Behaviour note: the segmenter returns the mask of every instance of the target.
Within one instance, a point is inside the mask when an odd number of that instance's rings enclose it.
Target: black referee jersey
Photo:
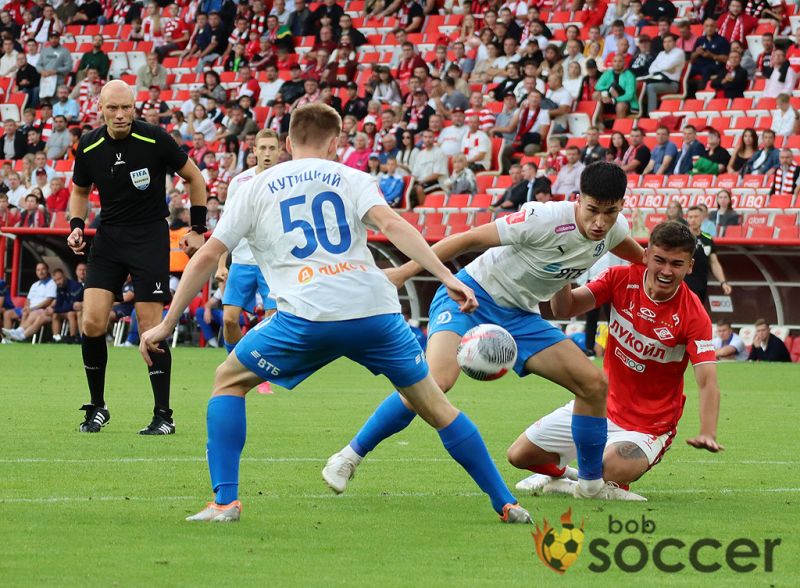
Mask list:
[[[167,170],[179,170],[187,163],[188,156],[164,129],[135,119],[129,135],[122,140],[115,140],[108,134],[106,125],[85,134],[81,137],[74,166],[73,181],[78,187],[89,188],[95,183],[99,192],[102,211],[101,225],[138,225],[162,220],[169,216],[165,182]]]

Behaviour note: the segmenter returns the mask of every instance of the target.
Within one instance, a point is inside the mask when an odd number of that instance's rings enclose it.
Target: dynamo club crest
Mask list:
[[[130,172],[130,177],[135,188],[139,190],[145,190],[149,187],[150,183],[150,177],[149,170],[146,168],[141,169]]]

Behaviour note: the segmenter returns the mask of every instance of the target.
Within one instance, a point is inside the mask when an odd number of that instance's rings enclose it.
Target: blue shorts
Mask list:
[[[290,389],[294,387],[329,363],[341,357],[346,357],[367,368],[375,375],[383,374],[397,387],[407,387],[417,383],[428,375],[428,366],[420,345],[400,314],[391,314],[341,321],[319,322],[310,321],[285,312],[278,312],[260,323],[246,334],[235,347],[236,358],[247,368],[261,378]]]
[[[520,376],[528,375],[524,365],[529,358],[566,338],[563,332],[536,313],[500,306],[492,298],[463,268],[456,275],[463,283],[473,289],[479,303],[478,309],[472,314],[461,313],[459,305],[448,296],[446,289],[442,286],[437,290],[429,311],[430,319],[428,333],[429,340],[434,333],[441,331],[450,331],[462,336],[470,329],[480,324],[493,324],[503,327],[513,336],[518,348],[518,354],[514,369]]]
[[[223,305],[237,306],[252,313],[256,305],[255,295],[257,291],[262,297],[264,310],[276,308],[275,301],[269,298],[269,287],[259,267],[255,265],[235,264],[230,265],[227,281],[225,287],[222,301]]]

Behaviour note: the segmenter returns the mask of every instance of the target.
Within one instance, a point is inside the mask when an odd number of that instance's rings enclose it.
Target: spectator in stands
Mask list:
[[[17,226],[29,228],[45,228],[49,227],[50,219],[48,211],[43,207],[39,207],[39,198],[34,194],[29,194],[25,197],[24,208],[20,214]]]
[[[630,69],[632,63],[633,57],[632,53],[629,52],[628,41],[626,38],[621,38],[618,43],[617,51],[608,54],[604,60],[604,69],[607,70],[613,66],[614,57],[618,55],[622,56],[624,63],[624,69]]]
[[[800,173],[800,167],[793,162],[793,153],[790,149],[785,148],[780,151],[779,160],[779,166],[775,171],[771,188],[769,194],[791,194],[796,195],[798,192],[798,176]]]
[[[645,0],[641,11],[650,23],[659,21],[664,18],[670,22],[674,21],[677,15],[677,9],[671,1],[667,0]]]
[[[458,154],[452,158],[453,167],[453,171],[449,178],[444,181],[445,190],[447,194],[469,194],[474,195],[477,191],[477,182],[474,173],[467,166],[467,157],[462,154]]]
[[[788,137],[798,133],[800,129],[798,129],[798,112],[791,104],[791,95],[784,93],[778,96],[776,101],[777,109],[773,112],[771,128],[778,136]]]
[[[290,69],[290,79],[284,82],[279,93],[283,101],[288,105],[292,104],[305,93],[304,87],[305,82],[302,78],[302,71],[299,64],[293,64]]]
[[[49,97],[54,95],[57,87],[63,85],[69,74],[71,73],[73,64],[70,52],[60,44],[60,33],[52,32],[49,38],[49,45],[40,52],[39,60],[36,68],[42,78],[41,84],[44,84],[46,79],[49,87],[53,89],[49,92],[45,92],[40,89],[40,97]],[[50,79],[55,76],[55,81]]]
[[[692,169],[694,164],[695,158],[704,157],[707,155],[704,147],[697,139],[697,133],[696,128],[692,125],[687,125],[682,129],[683,139],[683,145],[677,156],[674,171],[677,174],[688,174]]]
[[[596,127],[590,127],[586,132],[586,144],[581,153],[580,160],[585,166],[598,161],[606,161],[606,150],[599,142],[600,130]]]
[[[775,47],[774,42],[774,38],[772,33],[767,32],[761,35],[761,52],[758,58],[755,62],[756,70],[755,74],[759,77],[769,78],[771,75],[773,70],[772,63],[772,53]]]
[[[356,120],[362,120],[367,114],[368,105],[366,100],[358,95],[358,86],[355,82],[351,81],[345,85],[347,100],[343,107],[343,113],[345,116],[350,116],[355,117]]]
[[[54,115],[54,128],[47,141],[46,146],[46,154],[48,160],[56,160],[65,158],[72,143],[72,138],[67,129],[67,119],[61,114]]]
[[[313,30],[318,31],[323,27],[322,18],[328,18],[331,23],[337,26],[341,16],[344,12],[343,8],[335,2],[337,0],[324,0],[324,2],[317,7],[313,14],[311,24]]]
[[[755,29],[758,24],[758,19],[749,15],[744,12],[744,0],[729,0],[727,7],[727,13],[719,17],[717,24],[719,28],[719,34],[729,42],[738,41],[746,46],[747,44],[746,37]]]
[[[201,166],[205,154],[209,152],[209,148],[206,144],[203,133],[199,132],[194,132],[193,137],[193,145],[188,154],[191,159],[199,166]]]
[[[646,102],[643,106],[642,115],[645,116],[658,107],[658,99],[659,95],[677,92],[685,63],[685,57],[683,51],[675,46],[675,35],[668,34],[663,36],[663,50],[655,58],[648,68],[648,74],[643,79],[646,86]]]
[[[449,76],[444,76],[441,82],[443,93],[439,100],[436,103],[437,112],[446,117],[451,116],[453,109],[459,109],[464,110],[469,107],[469,101],[466,95],[457,89],[457,83],[455,79]],[[512,77],[512,83],[510,86],[511,92],[515,88],[519,80]],[[509,67],[513,68],[511,63]]]
[[[403,195],[404,185],[403,175],[399,172],[397,160],[393,157],[388,157],[386,163],[385,170],[378,175],[378,181],[380,189],[386,200],[387,204],[392,207],[397,207],[400,203]]]
[[[700,298],[701,302],[705,303],[706,299],[709,268],[715,278],[720,282],[725,295],[731,295],[732,289],[726,280],[725,275],[715,250],[713,239],[708,235],[701,232],[703,216],[702,210],[697,206],[691,206],[687,213],[687,220],[690,231],[697,237],[697,244],[693,258],[693,265],[692,272],[686,276],[685,281],[688,287]]]
[[[79,82],[84,78],[88,69],[92,68],[97,71],[101,79],[107,79],[111,63],[109,57],[102,49],[104,41],[104,38],[100,33],[92,38],[92,50],[83,54],[79,63],[76,75],[76,81]]]
[[[26,135],[19,131],[15,120],[8,118],[4,122],[3,149],[3,158],[7,160],[16,160],[21,159],[27,151],[27,140]]]
[[[711,174],[716,175],[722,173],[726,170],[731,158],[730,154],[725,148],[721,147],[721,138],[719,132],[714,128],[707,128],[708,138],[706,149],[706,155],[699,158],[694,162],[692,171],[689,173]]]
[[[749,357],[744,342],[739,335],[732,330],[730,322],[724,319],[717,322],[716,329],[716,336],[711,340],[718,360],[733,360],[744,361]]]
[[[715,234],[724,236],[726,226],[736,226],[741,224],[741,217],[733,208],[731,194],[727,189],[723,189],[718,192],[716,199],[717,210],[713,211],[709,214],[709,219],[715,226]]]
[[[296,8],[289,14],[286,25],[294,37],[300,37],[312,34],[312,20],[313,16],[307,5],[305,0],[295,0],[294,7]]]
[[[543,164],[545,174],[550,175],[557,174],[563,166],[567,164],[567,159],[561,149],[561,142],[558,137],[550,136],[547,141],[548,149]]]
[[[767,81],[762,95],[765,97],[771,97],[775,98],[779,95],[785,93],[791,94],[797,84],[797,72],[790,65],[786,58],[786,54],[784,50],[776,47],[773,51],[772,56],[772,64],[773,70]]]
[[[544,201],[549,197],[551,190],[551,185],[549,180],[546,176],[537,177],[538,170],[536,164],[532,162],[528,162],[521,167],[521,180],[512,184],[512,185],[493,206],[505,210],[518,210],[524,203],[534,201]],[[512,182],[515,180],[512,174]]]
[[[67,278],[63,270],[59,268],[53,271],[53,281],[57,284],[56,297],[53,305],[45,310],[46,316],[50,318],[52,325],[53,341],[57,343],[62,342],[71,344],[79,342],[77,313],[74,308],[78,295],[82,293],[83,289],[82,285],[75,281]],[[62,338],[61,332],[64,319],[69,327],[67,335]]]
[[[57,88],[56,96],[56,100],[53,105],[53,110],[54,124],[56,116],[64,116],[68,122],[78,122],[80,111],[77,101],[69,97],[70,91],[66,85],[62,85]]]
[[[99,19],[103,14],[103,6],[96,0],[85,0],[79,7],[72,19],[72,23],[91,24],[97,24]]]
[[[709,214],[708,207],[704,203],[700,203],[696,205],[701,209],[702,215],[701,232],[705,233],[713,237],[717,235],[715,224],[709,220]]]
[[[618,131],[614,131],[611,135],[610,145],[606,153],[606,161],[622,165],[622,160],[625,154],[628,150],[630,146],[624,135]]]
[[[779,165],[779,150],[774,146],[775,138],[775,132],[767,128],[762,134],[762,148],[755,152],[742,169],[742,175],[751,174],[767,175],[772,174]]]
[[[366,173],[371,175],[377,179],[380,175],[382,173],[381,169],[380,156],[378,153],[372,152],[369,156],[367,163],[367,168]]]
[[[588,58],[585,65],[586,73],[582,80],[580,90],[577,99],[579,101],[592,101],[594,96],[596,85],[601,75],[601,74],[594,59]]]
[[[508,174],[511,180],[511,184],[496,201],[489,207],[492,208],[499,206],[504,202],[511,199],[514,189],[522,185],[524,181],[522,175],[522,166],[518,163],[514,163],[509,167]]]
[[[681,205],[679,201],[675,199],[669,201],[666,210],[666,221],[672,221],[677,222],[681,224],[687,225],[688,224],[686,220],[683,215],[683,210]]]
[[[381,169],[384,170],[386,162],[389,157],[397,158],[399,150],[396,134],[390,132],[382,136],[381,141],[381,148],[379,152],[379,157],[381,165]]]
[[[571,63],[577,63],[581,69],[581,74],[585,73],[586,57],[581,52],[581,48],[580,41],[576,40],[566,41],[565,48],[565,52],[563,60],[561,63],[562,68],[567,71]]]
[[[311,103],[318,102],[320,98],[320,85],[317,79],[313,78],[304,79],[304,94],[298,98],[292,106],[292,110],[300,106]]]
[[[63,29],[63,24],[57,17],[53,6],[44,3],[39,11],[37,5],[32,12],[34,19],[26,32],[39,44],[44,44],[48,39],[50,35],[56,32],[61,33]]]
[[[370,155],[370,151],[366,134],[362,133],[357,133],[354,140],[354,149],[343,162],[344,165],[362,171],[366,171],[368,160]]]
[[[428,104],[428,97],[424,90],[419,89],[414,92],[412,108],[407,109],[403,118],[406,128],[412,131],[416,134],[427,129],[429,125],[429,118],[435,114],[435,110]]]
[[[568,115],[572,109],[573,98],[568,90],[562,85],[562,76],[560,72],[553,72],[548,77],[548,88],[544,96],[548,102],[541,107],[548,111],[552,127],[551,131],[555,133],[564,133],[568,131]]]
[[[558,172],[556,179],[552,186],[552,193],[555,195],[561,195],[569,200],[573,196],[580,193],[580,176],[585,167],[580,161],[580,150],[577,146],[571,145],[565,150],[566,162]]]
[[[447,157],[435,143],[433,131],[427,130],[422,133],[422,149],[418,154],[412,168],[412,176],[416,179],[415,190],[418,205],[423,205],[426,194],[442,189],[440,183],[446,178],[448,170]]]
[[[9,226],[15,226],[19,219],[19,213],[17,208],[11,208],[9,204],[9,195],[5,192],[0,192],[0,227]]]
[[[467,117],[467,124],[469,129],[462,140],[462,152],[466,155],[468,165],[474,172],[487,171],[491,169],[492,157],[492,143],[489,137],[484,131],[480,129],[480,118],[477,114]]]
[[[218,140],[229,137],[236,137],[242,142],[248,134],[256,134],[259,130],[258,126],[252,118],[245,118],[243,109],[238,105],[234,105],[229,110],[227,126],[223,126],[220,130],[216,139]]]
[[[154,86],[164,89],[168,89],[167,78],[168,72],[164,66],[160,64],[156,53],[149,53],[146,58],[146,64],[141,67],[137,72],[136,86],[138,90],[148,89]]]
[[[200,96],[206,98],[214,98],[218,104],[224,104],[227,100],[227,92],[221,84],[220,75],[216,72],[212,70],[204,73],[204,82],[200,89]]]
[[[690,59],[692,64],[689,74],[691,79],[699,76],[699,82],[691,82],[691,96],[697,90],[705,87],[712,75],[717,74],[727,62],[730,51],[730,45],[727,39],[717,33],[717,22],[712,18],[707,18],[704,22],[704,35],[697,40]]]
[[[378,75],[378,81],[371,99],[383,104],[394,106],[399,106],[402,102],[402,96],[399,84],[393,77],[388,67],[384,66],[379,66],[374,68]]]
[[[612,68],[603,73],[596,85],[594,99],[603,103],[605,111],[615,113],[618,118],[625,118],[630,114],[638,111],[639,107],[636,95],[636,79],[630,71],[625,69],[623,56],[616,54],[613,60]]]
[[[717,90],[717,97],[734,98],[738,98],[743,97],[748,83],[748,75],[745,69],[741,65],[742,54],[732,50],[725,65],[725,69],[714,74],[710,77],[711,87]]]
[[[198,134],[202,134],[204,141],[213,142],[217,134],[217,128],[213,121],[209,118],[205,107],[201,104],[197,104],[189,116],[187,123],[187,132],[194,137]]]
[[[51,212],[61,212],[66,211],[70,195],[69,191],[64,186],[64,177],[60,175],[53,177],[50,181],[50,194],[46,200],[46,209]]]
[[[13,75],[15,82],[16,91],[24,92],[27,96],[27,105],[33,107],[37,106],[39,101],[39,88],[41,76],[35,68],[29,64],[24,54],[18,53],[16,56],[16,65]]]
[[[401,136],[401,143],[396,158],[397,165],[399,169],[399,174],[403,176],[411,174],[419,152],[415,145],[414,136],[413,132],[404,129]],[[443,145],[441,150],[445,151]]]
[[[0,77],[13,77],[17,68],[17,56],[20,54],[15,50],[14,41],[10,38],[4,38],[2,44],[2,55],[0,58]]]
[[[44,311],[52,305],[56,297],[56,285],[50,276],[49,267],[45,262],[38,262],[36,266],[36,275],[38,279],[30,288],[22,313],[20,324],[16,329],[3,328],[4,337],[17,341],[25,341],[38,331],[49,320]]]
[[[16,172],[11,172],[6,179],[6,184],[8,187],[7,194],[10,204],[20,209],[25,208],[26,197],[28,194],[28,190],[21,183],[19,174]]]
[[[678,30],[678,34],[675,40],[675,46],[684,53],[686,60],[689,60],[695,48],[698,37],[693,34],[689,20],[681,19],[683,20],[676,21],[675,24]]]
[[[758,319],[755,323],[755,333],[751,349],[747,359],[751,361],[780,362],[791,362],[791,356],[785,344],[775,335],[771,333],[769,325],[765,319]]]
[[[483,100],[483,94],[479,91],[475,91],[470,94],[469,108],[465,112],[465,118],[468,119],[473,116],[479,116],[479,127],[481,130],[488,131],[495,125],[495,116],[491,110],[484,107]]]
[[[623,156],[622,161],[622,167],[625,172],[631,174],[642,174],[649,163],[651,156],[650,150],[644,143],[644,133],[642,129],[638,128],[633,128],[630,133],[631,141],[628,149]]]
[[[416,51],[413,44],[406,41],[402,46],[402,56],[399,62],[396,70],[395,77],[400,84],[405,84],[412,75],[415,67],[426,67],[425,62]]]
[[[624,22],[620,20],[617,20],[612,23],[610,33],[605,38],[605,42],[603,47],[602,58],[605,59],[610,54],[618,52],[618,45],[620,39],[627,39],[628,52],[632,53],[635,46],[634,39],[625,32],[625,26]]]
[[[656,133],[657,144],[653,149],[651,153],[651,158],[649,162],[642,173],[647,174],[668,175],[672,173],[678,150],[674,143],[669,139],[669,129],[662,125],[657,128]]]
[[[758,138],[755,130],[751,128],[746,128],[742,134],[736,150],[727,167],[727,173],[740,173],[748,162],[756,152],[758,144]]]
[[[55,171],[47,162],[46,154],[43,149],[35,152],[33,166],[29,177],[31,183],[33,183],[36,172],[42,170],[46,173],[48,181],[57,174]]]
[[[574,101],[580,99],[581,91],[583,83],[584,77],[582,74],[581,65],[573,60],[566,68],[566,74],[563,81],[564,86],[567,90]]]

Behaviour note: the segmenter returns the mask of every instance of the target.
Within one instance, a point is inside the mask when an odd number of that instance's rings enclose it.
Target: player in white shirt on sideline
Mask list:
[[[446,238],[432,247],[441,260],[449,260],[469,251],[486,251],[456,275],[474,290],[480,304],[476,312],[468,315],[447,300],[446,292],[440,288],[431,304],[427,355],[434,378],[445,392],[452,388],[460,374],[456,356],[461,337],[474,326],[484,323],[501,325],[514,337],[518,348],[518,359],[514,369],[520,376],[535,373],[567,388],[576,396],[572,427],[579,462],[578,475],[581,497],[606,498],[623,490],[604,484],[602,477],[602,456],[606,441],[606,378],[561,331],[540,316],[538,306],[583,273],[608,251],[626,260],[642,263],[643,249],[630,237],[627,221],[620,213],[627,184],[626,174],[615,164],[600,162],[587,166],[580,177],[581,196],[577,202],[528,203],[518,212],[463,233]],[[383,440],[405,428],[415,416],[411,407],[397,393],[384,401],[349,444],[328,460],[323,476],[333,488],[342,491],[364,456]],[[410,262],[388,274],[398,287],[423,269]]]
[[[240,316],[243,310],[252,313],[256,305],[256,293],[260,294],[263,304],[265,318],[274,313],[277,308],[274,301],[269,296],[269,287],[245,238],[232,251],[232,262],[229,271],[226,266],[227,254],[221,256],[215,278],[225,282],[222,302],[223,306],[223,329],[225,349],[230,353],[241,338]],[[257,165],[242,172],[230,181],[226,203],[226,209],[233,202],[255,176],[276,164],[280,155],[280,144],[278,134],[270,129],[262,129],[256,134],[255,145]],[[259,387],[259,393],[271,393],[269,382],[264,382]]]
[[[335,359],[346,356],[378,374],[386,375],[431,426],[436,428],[447,450],[468,472],[490,498],[494,509],[506,523],[531,523],[530,514],[519,505],[500,476],[475,425],[449,403],[431,375],[420,345],[403,319],[396,289],[375,263],[367,245],[366,222],[383,232],[398,248],[440,279],[460,312],[472,312],[477,306],[474,291],[450,274],[417,231],[388,206],[372,176],[334,162],[342,118],[329,106],[314,102],[293,111],[287,147],[294,159],[257,175],[231,204],[208,242],[191,258],[163,323],[143,334],[140,348],[147,363],[159,351],[158,342],[169,336],[185,307],[213,270],[220,256],[246,238],[255,257],[273,289],[279,311],[248,333],[217,371],[207,415],[207,454],[215,501],[187,520],[224,522],[239,520],[238,479],[239,460],[245,441],[246,420],[244,396],[263,379],[292,388]]]

